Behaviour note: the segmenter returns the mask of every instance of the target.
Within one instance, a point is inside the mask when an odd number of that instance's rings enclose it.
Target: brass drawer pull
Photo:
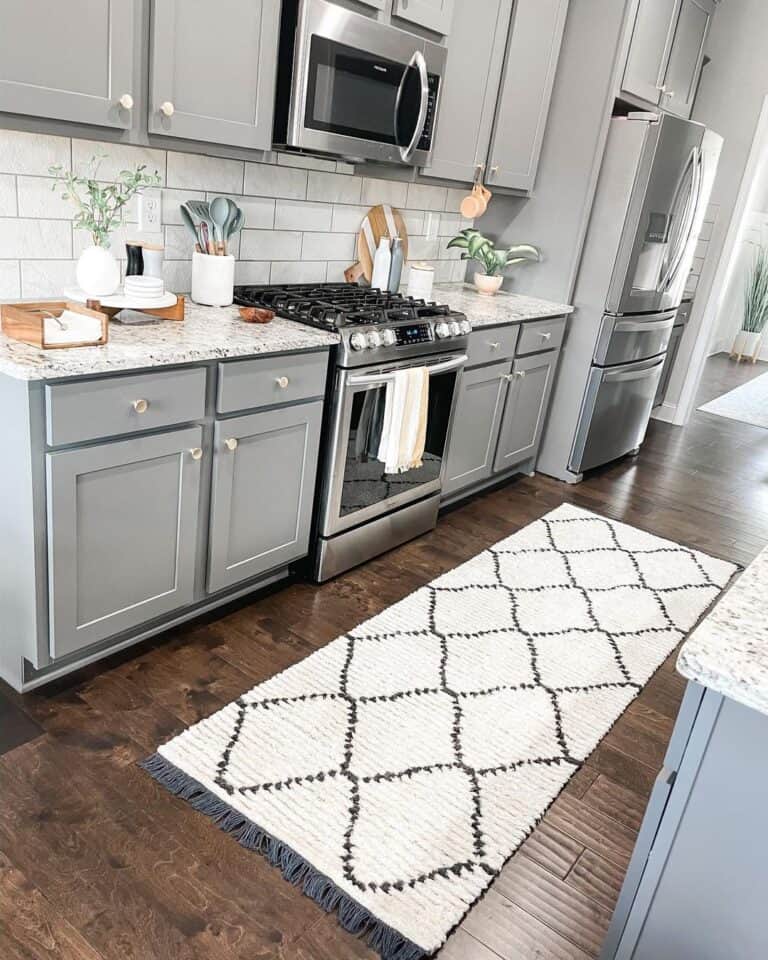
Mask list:
[[[495,351],[499,349],[502,343],[498,342],[488,342],[487,344],[490,349]]]
[[[227,438],[224,442],[226,447],[229,451],[233,451],[237,449],[239,440],[236,438]]]
[[[277,385],[282,389],[286,389],[290,383],[289,378],[285,376],[281,376],[276,379]]]
[[[194,461],[200,461],[203,456],[203,451],[200,447],[196,447],[189,450],[191,456]]]

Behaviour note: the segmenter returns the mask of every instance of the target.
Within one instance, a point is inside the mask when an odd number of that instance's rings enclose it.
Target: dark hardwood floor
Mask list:
[[[266,960],[353,960],[375,956],[290,885],[260,857],[241,848],[200,815],[162,790],[135,764],[161,742],[381,609],[566,500],[731,560],[747,564],[768,541],[768,431],[698,412],[685,430],[653,422],[640,458],[615,463],[574,488],[540,477],[522,479],[447,513],[436,531],[322,587],[297,583],[218,618],[180,629],[94,667],[46,691],[20,698],[6,689],[6,698],[30,724],[28,741],[16,746],[11,725],[0,765],[0,956],[5,960]],[[441,960],[583,960],[598,953],[685,685],[670,658],[566,787],[549,812],[441,953]],[[702,403],[766,369],[710,360],[701,390]]]

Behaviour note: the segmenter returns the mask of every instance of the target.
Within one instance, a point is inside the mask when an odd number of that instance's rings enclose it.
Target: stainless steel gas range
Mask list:
[[[433,528],[437,520],[444,463],[459,379],[465,360],[471,326],[465,316],[448,307],[347,284],[236,287],[235,303],[270,308],[282,317],[337,332],[342,339],[336,349],[325,422],[313,576],[319,583]],[[387,474],[372,438],[383,417],[388,385],[395,371],[411,366],[425,366],[430,374],[426,442],[422,466],[403,473]]]

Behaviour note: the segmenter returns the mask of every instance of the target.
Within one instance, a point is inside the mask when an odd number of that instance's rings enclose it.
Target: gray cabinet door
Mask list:
[[[154,0],[152,7],[150,99],[148,117],[149,130],[153,133],[217,143],[264,149],[271,148],[279,26],[280,0]]]
[[[568,8],[568,0],[516,0],[502,83],[490,148],[486,181],[488,185],[513,188],[529,192],[533,187],[546,125]]]
[[[446,36],[452,32],[452,21],[454,9],[454,0],[393,0],[393,15],[402,19]]]
[[[196,458],[202,442],[200,427],[46,455],[49,556],[50,650],[52,658],[60,658],[193,602],[194,576],[201,460]]]
[[[491,476],[505,389],[511,364],[507,362],[468,370],[462,374],[454,415],[443,483],[443,495],[450,494],[486,479]]]
[[[214,592],[251,578],[306,555],[308,549],[323,403],[313,402],[216,422],[213,485],[210,531],[208,590]]]
[[[547,411],[558,353],[552,352],[516,359],[513,364],[512,377],[509,382],[494,466],[495,472],[504,471],[534,456],[539,445]]]
[[[676,22],[681,0],[640,0],[637,10],[622,85],[623,90],[651,103],[658,104],[660,100]]]
[[[424,170],[427,175],[468,182],[475,178],[478,166],[486,164],[493,120],[499,89],[512,9],[513,0],[475,0],[471,3],[459,3],[454,12],[453,34],[456,39],[449,47],[446,68],[442,84],[435,142],[430,167]],[[478,29],[478,23],[486,25],[484,29]]]
[[[120,128],[131,128],[134,109],[120,105],[121,97],[128,104],[139,97],[135,73],[136,41],[135,37],[134,0],[74,0],[58,3],[45,0],[5,0],[0,7],[0,111]]]
[[[691,113],[704,57],[704,48],[711,21],[715,11],[715,0],[683,0],[678,19],[665,76],[662,104],[669,111],[687,119]]]

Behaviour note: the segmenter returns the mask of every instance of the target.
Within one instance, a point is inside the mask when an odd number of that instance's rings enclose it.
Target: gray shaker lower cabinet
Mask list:
[[[467,370],[462,375],[454,416],[443,484],[443,494],[447,495],[489,478],[493,474],[496,444],[507,382],[505,378],[512,366],[508,361],[488,366]]]
[[[193,602],[194,577],[201,470],[202,428],[194,427],[178,431],[46,454],[49,555],[50,654],[58,659]]]
[[[322,414],[322,402],[312,402],[216,422],[214,441],[214,469],[210,529],[208,588],[211,593],[221,590],[304,556],[308,549]]]
[[[518,358],[514,362],[506,398],[494,468],[496,472],[504,471],[534,456],[540,443],[549,402],[558,354],[556,351]]]

